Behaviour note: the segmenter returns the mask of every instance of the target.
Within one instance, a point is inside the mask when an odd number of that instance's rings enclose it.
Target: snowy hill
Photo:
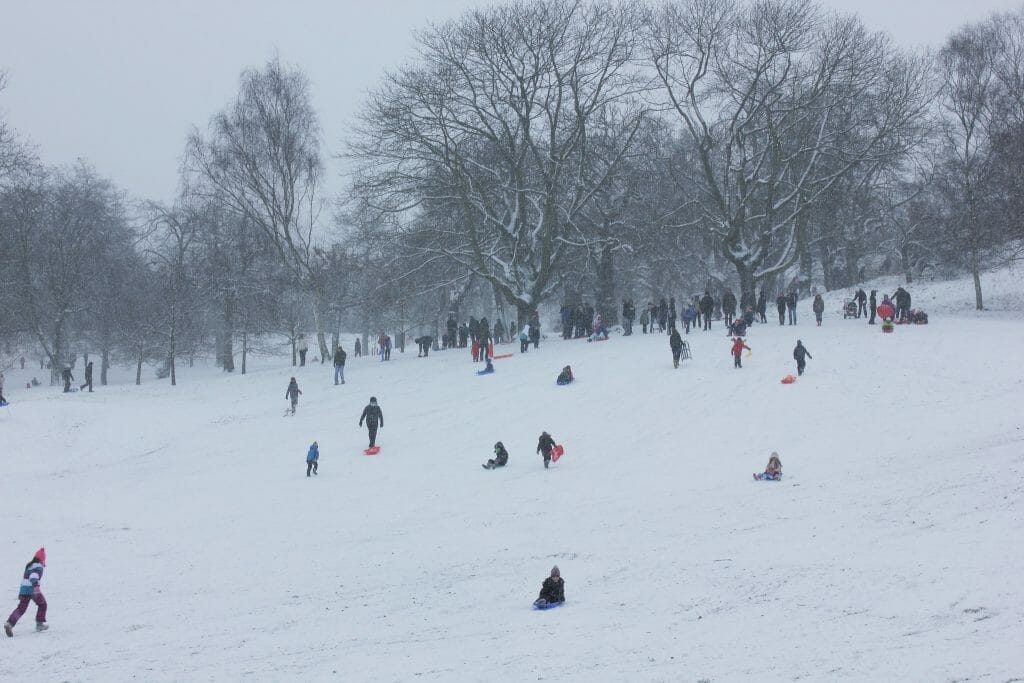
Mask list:
[[[963,314],[959,301],[973,301],[966,283],[936,283],[910,289],[933,317],[929,326],[900,326],[893,335],[837,315],[843,293],[831,295],[824,327],[813,327],[809,301],[801,302],[800,326],[756,325],[747,338],[754,352],[734,371],[724,329],[688,335],[695,357],[673,371],[666,337],[638,335],[595,344],[546,340],[539,349],[496,362],[496,374],[478,378],[467,351],[393,354],[392,362],[350,358],[346,385],[334,387],[328,366],[296,368],[269,359],[247,376],[225,376],[211,368],[183,369],[179,386],[122,384],[67,396],[52,388],[20,389],[36,370],[7,372],[11,407],[0,412],[3,540],[0,563],[10,610],[22,567],[41,544],[50,556],[42,586],[50,604],[50,632],[32,633],[33,607],[1,647],[0,680],[147,681],[242,680],[462,681],[1009,680],[1024,675],[1024,603],[1018,573],[1024,562],[1024,436],[1020,409],[1024,375],[1012,352],[1023,331],[1020,277],[1005,272],[1008,315]],[[535,612],[529,606],[553,564],[561,567],[569,602],[557,611]],[[367,458],[359,414],[372,394],[385,412],[381,455]],[[566,456],[546,471],[534,451],[542,429],[566,446]],[[807,375],[788,387],[778,380],[795,369],[790,352],[799,337],[812,354]],[[773,449],[781,454],[783,482],[753,482]],[[296,417],[284,417],[286,381],[294,373],[303,392]],[[511,453],[504,470],[480,469],[498,439]],[[305,478],[305,449],[315,439],[322,449],[319,477]],[[567,388],[553,384],[559,369],[569,362],[579,379]]]

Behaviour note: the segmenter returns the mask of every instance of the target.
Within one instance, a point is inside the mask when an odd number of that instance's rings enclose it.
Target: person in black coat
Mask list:
[[[798,340],[795,348],[793,352],[793,356],[797,364],[798,375],[802,375],[806,366],[806,358],[814,358],[802,344],[802,340]]]
[[[293,416],[295,413],[298,400],[298,396],[302,393],[298,387],[296,378],[292,376],[286,390],[286,399],[290,400],[290,411]]]
[[[786,304],[788,311],[789,325],[795,325],[797,320],[796,312],[797,302],[797,294],[795,290],[790,292],[790,293],[786,299]]]
[[[61,374],[64,385],[63,392],[67,393],[71,392],[71,383],[74,379],[70,366],[65,366],[62,371]]]
[[[767,303],[766,298],[766,291],[762,289],[757,300],[756,311],[762,324],[767,322],[766,315],[766,307]]]
[[[678,330],[673,326],[670,333],[670,346],[672,353],[674,368],[678,368],[683,345],[682,339]]]
[[[486,461],[488,462],[481,466],[486,469],[494,469],[498,467],[502,467],[506,465],[508,460],[509,454],[503,445],[500,441],[495,444],[494,449],[495,457]]]
[[[344,373],[344,368],[347,355],[343,348],[339,345],[336,350],[333,357],[333,366],[335,371],[334,380],[334,384],[339,385],[339,379],[341,384],[345,384]]]
[[[703,325],[703,330],[708,331],[711,329],[711,320],[714,309],[714,300],[706,289],[704,296],[700,300],[700,311],[703,317],[704,327]]]
[[[536,452],[542,455],[544,462],[544,467],[548,469],[551,458],[551,452],[555,445],[553,438],[548,432],[544,431],[539,438],[539,440]]]
[[[93,362],[89,361],[86,366],[85,371],[85,383],[81,385],[80,390],[84,390],[87,386],[90,393],[94,392],[93,391]]]
[[[728,327],[732,322],[736,312],[737,300],[731,289],[727,289],[722,299],[722,311],[725,325]]]
[[[786,303],[787,301],[785,294],[780,294],[776,300],[776,304],[779,317],[779,322],[780,326],[784,325],[785,323]]]
[[[365,420],[368,429],[369,443],[369,447],[374,447],[378,428],[383,428],[383,415],[375,397],[371,397],[360,418],[359,423],[360,428]]]
[[[875,320],[877,308],[877,299],[876,301],[877,290],[872,290],[870,296],[869,300],[870,318],[867,324],[873,325],[875,324]]]
[[[867,314],[867,296],[865,292],[862,288],[859,288],[856,293],[854,298],[857,303],[857,318],[861,317],[862,312],[866,318]]]
[[[560,575],[560,571],[557,565],[551,569],[550,576],[543,581],[542,588],[538,598],[534,604],[538,605],[560,603],[565,602],[564,582]]]

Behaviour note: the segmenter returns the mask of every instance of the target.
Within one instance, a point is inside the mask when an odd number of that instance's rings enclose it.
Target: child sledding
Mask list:
[[[495,457],[482,464],[483,469],[494,469],[499,467],[503,467],[507,464],[509,455],[503,444],[499,440],[494,446]]]
[[[556,380],[556,384],[561,385],[566,385],[571,383],[574,379],[574,377],[570,366],[568,365],[562,369]]]
[[[538,597],[533,604],[536,609],[545,609],[565,603],[564,582],[560,575],[560,571],[557,565],[552,568],[549,576],[543,581],[542,588]]]
[[[754,480],[765,481],[779,481],[782,477],[782,465],[777,452],[772,452],[765,471],[761,473],[753,473]]]
[[[492,361],[489,356],[486,360],[486,364],[485,368],[475,373],[479,376],[495,373],[495,370]]]

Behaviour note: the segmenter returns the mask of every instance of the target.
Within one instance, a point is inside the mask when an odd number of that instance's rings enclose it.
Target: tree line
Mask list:
[[[348,184],[337,198],[322,193],[326,149],[305,73],[277,58],[242,72],[236,97],[187,137],[176,199],[168,204],[132,199],[85,161],[60,169],[45,164],[0,118],[0,331],[7,349],[37,348],[55,375],[78,347],[101,356],[101,383],[111,362],[132,362],[140,383],[144,364],[157,363],[175,384],[177,364],[211,353],[226,371],[245,370],[249,355],[291,345],[304,333],[313,334],[320,358],[329,358],[342,329],[369,337],[387,328],[400,344],[408,331],[437,334],[452,310],[463,320],[470,309],[525,322],[540,305],[592,301],[607,322],[617,320],[618,300],[736,288],[748,301],[760,290],[807,293],[814,281],[828,290],[846,288],[879,274],[900,274],[907,280],[962,271],[973,275],[977,309],[984,307],[982,274],[1019,254],[1024,173],[1024,8],[959,28],[935,51],[906,50],[854,17],[828,12],[809,0],[675,0],[663,3],[548,0],[489,6],[417,32],[415,58],[381,77],[339,149]]]

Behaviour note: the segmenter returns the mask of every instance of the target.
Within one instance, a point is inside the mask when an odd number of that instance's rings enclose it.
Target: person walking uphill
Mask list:
[[[371,397],[360,418],[359,423],[360,428],[365,420],[368,429],[369,443],[370,448],[374,447],[376,436],[378,429],[383,427],[383,415],[375,397]]]
[[[743,338],[737,337],[733,340],[733,344],[731,348],[731,353],[734,358],[734,368],[742,368],[742,353],[743,349],[751,350],[744,342]]]
[[[313,475],[318,475],[318,461],[319,455],[318,444],[315,440],[307,452],[306,461],[307,467],[306,476],[311,477],[311,471]]]
[[[677,329],[673,327],[670,334],[670,347],[672,352],[673,364],[674,368],[678,368],[683,345],[682,339]]]
[[[8,637],[13,637],[13,628],[28,609],[29,602],[35,602],[37,606],[36,619],[36,631],[43,631],[49,628],[46,622],[47,603],[41,591],[40,583],[46,561],[46,549],[42,547],[37,550],[32,559],[25,567],[23,578],[18,594],[19,604],[10,615],[4,625],[4,631]]]
[[[63,369],[61,373],[62,378],[64,385],[63,389],[63,393],[71,393],[71,382],[75,380],[70,367],[66,365]]]
[[[291,377],[289,384],[286,390],[286,399],[290,400],[290,411],[293,416],[295,413],[298,400],[298,396],[302,393],[298,387],[296,377]]]
[[[544,467],[548,468],[555,442],[552,437],[548,432],[544,431],[539,438],[538,446],[536,452],[541,454],[544,460]]]
[[[806,366],[806,358],[810,358],[813,359],[813,357],[802,344],[802,340],[798,340],[795,348],[793,352],[793,358],[796,360],[797,364],[798,375],[802,375]]]
[[[339,345],[336,350],[333,359],[333,363],[335,372],[334,379],[334,384],[338,386],[340,377],[340,384],[345,384],[344,369],[347,355],[343,348]]]

